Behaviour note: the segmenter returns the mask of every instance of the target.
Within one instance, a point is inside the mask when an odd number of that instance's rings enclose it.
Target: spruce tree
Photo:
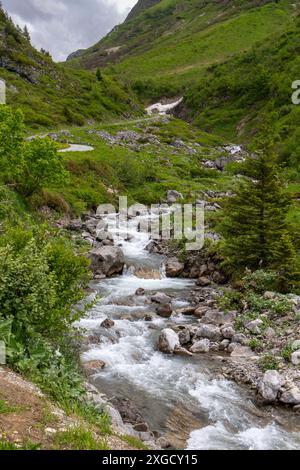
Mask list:
[[[248,159],[244,167],[244,176],[237,186],[236,195],[228,200],[224,209],[224,217],[219,227],[219,231],[224,236],[223,247],[226,264],[233,270],[242,270],[246,268],[254,269],[261,268],[279,269],[284,265],[287,258],[291,261],[293,251],[292,242],[288,232],[287,215],[291,201],[285,187],[285,183],[270,146],[267,146],[264,152],[260,152],[255,158]]]

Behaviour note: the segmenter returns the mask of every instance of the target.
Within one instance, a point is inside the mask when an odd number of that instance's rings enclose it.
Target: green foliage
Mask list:
[[[21,192],[26,196],[30,196],[35,192],[39,192],[44,188],[66,183],[68,176],[68,174],[64,168],[60,154],[58,153],[56,144],[49,139],[34,139],[33,141],[24,145],[23,154],[23,166],[18,185]]]
[[[264,268],[282,271],[282,289],[285,289],[295,263],[295,252],[287,221],[287,216],[290,205],[290,199],[276,163],[271,152],[267,151],[253,159],[249,159],[245,165],[244,170],[245,178],[236,186],[236,195],[228,200],[224,208],[223,219],[219,226],[219,231],[224,236],[223,250],[226,266],[232,269],[242,271],[246,268],[255,269]]]
[[[287,361],[289,361],[291,360],[291,356],[294,351],[294,350],[291,344],[287,344],[283,349],[281,352],[281,356]]]
[[[266,354],[260,359],[259,364],[261,368],[264,372],[268,370],[278,370],[279,364],[278,360],[273,356],[269,354]]]
[[[56,144],[49,139],[35,139],[30,142],[24,142],[24,130],[22,113],[19,111],[14,112],[10,107],[1,105],[0,110],[0,162],[1,176],[4,182],[9,182],[18,188],[19,192],[28,197],[35,193],[40,193],[43,188],[50,187],[55,184],[64,184],[67,180],[68,174],[64,168],[60,154],[58,153]]]
[[[89,430],[82,426],[77,426],[70,429],[66,431],[58,433],[55,437],[55,442],[59,449],[74,450],[96,451],[103,450],[107,450],[107,446],[105,441],[101,441],[95,436],[93,432]]]

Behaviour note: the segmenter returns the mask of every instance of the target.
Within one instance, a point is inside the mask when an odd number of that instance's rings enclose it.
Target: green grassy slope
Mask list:
[[[25,115],[25,123],[32,127],[52,127],[58,125],[80,125],[89,120],[95,120],[108,119],[115,116],[129,116],[141,111],[131,92],[123,87],[114,79],[105,74],[102,81],[98,81],[94,73],[86,71],[75,71],[54,63],[47,52],[39,52],[31,46],[30,41],[24,35],[9,19],[0,7],[0,77],[7,82],[7,102],[14,107],[21,107]]]
[[[215,132],[228,138],[248,142],[267,125],[271,126],[278,142],[278,148],[283,158],[287,160],[293,165],[299,164],[299,157],[300,151],[299,140],[300,106],[292,104],[292,83],[300,78],[300,17],[298,17],[293,27],[289,28],[284,34],[278,34],[246,53],[241,54],[223,64],[211,67],[186,94],[185,102],[186,116],[193,121],[204,130]]]
[[[282,31],[293,22],[294,16],[299,9],[300,5],[287,0],[271,1],[257,1],[245,0],[200,2],[195,0],[163,0],[152,7],[147,9],[115,29],[105,38],[97,44],[83,53],[83,55],[71,63],[91,68],[113,64],[113,71],[118,75],[125,76],[143,98],[155,99],[164,95],[174,95],[189,87],[209,66],[225,61],[237,54],[248,50],[255,44],[262,41],[278,31]]]

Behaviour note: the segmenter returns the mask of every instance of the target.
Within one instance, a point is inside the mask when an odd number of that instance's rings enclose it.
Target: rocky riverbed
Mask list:
[[[150,448],[231,449],[285,449],[300,448],[299,389],[300,384],[298,340],[300,336],[298,324],[294,321],[292,331],[286,328],[280,337],[270,329],[262,328],[262,321],[255,320],[244,323],[242,332],[237,327],[238,311],[222,311],[218,299],[229,286],[216,258],[205,257],[200,253],[192,253],[183,261],[174,250],[168,248],[166,244],[149,240],[149,235],[140,230],[141,222],[148,215],[141,215],[129,220],[128,227],[121,235],[108,230],[110,216],[104,218],[94,215],[69,223],[69,229],[80,234],[91,245],[90,256],[95,277],[92,287],[91,299],[98,295],[102,297],[79,326],[85,330],[85,343],[82,355],[82,363],[88,377],[88,390],[90,398],[101,407],[106,407],[116,428],[123,434],[128,434],[140,439]],[[295,349],[289,363],[281,358],[278,369],[264,371],[260,365],[265,349],[275,352],[279,344],[293,341]],[[291,321],[299,314],[300,302],[296,296],[291,296]],[[265,345],[259,353],[251,347],[253,337],[261,339]],[[166,197],[170,200],[181,196],[171,190]],[[271,298],[277,294],[265,292]],[[287,318],[277,320],[284,323]]]

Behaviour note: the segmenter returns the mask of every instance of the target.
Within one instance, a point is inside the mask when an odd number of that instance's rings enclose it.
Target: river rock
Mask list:
[[[228,347],[228,351],[231,347],[232,346],[234,346],[232,350],[231,351],[231,357],[236,358],[253,357],[253,351],[249,347],[238,344],[233,343]]]
[[[164,329],[161,333],[159,339],[158,347],[159,351],[160,351],[167,354],[173,354],[175,350],[176,347],[180,347],[180,343],[179,338],[177,333],[171,329]]]
[[[210,340],[208,339],[202,339],[202,340],[195,342],[193,345],[190,349],[191,352],[194,353],[208,353],[210,349]]]
[[[230,344],[230,340],[228,339],[223,339],[225,340],[221,340],[223,341],[221,342],[219,347],[221,351],[223,351],[227,349]]]
[[[179,330],[178,334],[181,346],[182,345],[184,345],[188,344],[191,340],[191,334],[188,328],[184,327],[180,327]]]
[[[95,361],[90,361],[86,363],[83,364],[83,366],[85,370],[88,374],[94,374],[104,369],[106,365],[104,361],[98,360],[93,360]]]
[[[291,360],[292,364],[296,366],[300,365],[300,350],[293,352],[291,356]]]
[[[186,316],[194,315],[195,311],[195,307],[189,306],[190,307],[186,307],[182,309],[178,310],[178,313],[183,315]]]
[[[236,333],[232,338],[232,342],[234,343],[238,343],[242,345],[246,345],[248,344],[248,340],[246,336],[244,334],[240,333]]]
[[[231,313],[226,314],[223,312],[219,310],[215,309],[208,309],[205,314],[203,318],[203,322],[212,323],[216,325],[224,325],[233,321],[233,317],[229,314]]]
[[[264,323],[261,319],[257,319],[246,323],[246,325],[245,326],[247,330],[254,334],[261,334],[261,330],[264,324]]]
[[[179,200],[181,200],[183,199],[183,195],[179,192],[175,190],[169,190],[167,193],[167,202],[171,204],[175,203]]]
[[[204,306],[199,306],[199,307],[195,309],[194,314],[197,318],[201,318],[204,317],[208,309],[208,307]]]
[[[180,262],[177,258],[170,258],[166,263],[166,267],[165,265],[166,271],[166,275],[171,278],[175,278],[180,276],[182,273],[184,269],[184,264]]]
[[[164,293],[160,292],[157,293],[151,297],[151,301],[156,303],[165,305],[166,304],[170,304],[172,300],[171,297],[170,297]]]
[[[206,287],[210,285],[211,285],[211,280],[209,278],[205,277],[201,277],[197,280],[196,284],[197,286],[202,287]]]
[[[192,352],[189,351],[185,348],[181,346],[177,346],[174,351],[174,354],[182,356],[193,356]]]
[[[258,389],[261,395],[266,401],[271,402],[275,401],[276,400],[282,384],[282,378],[278,372],[274,370],[269,370],[267,371],[266,371],[259,385]]]
[[[164,305],[159,305],[156,309],[156,313],[161,317],[165,318],[169,318],[172,316],[173,310],[171,305],[170,304],[166,304]]]
[[[121,274],[124,268],[125,263],[125,259],[122,251],[119,247],[107,246],[102,247],[94,249],[89,253],[89,257],[91,261],[91,268],[96,275],[105,276],[109,277],[115,274]]]
[[[138,296],[144,296],[145,294],[145,289],[141,288],[140,288],[136,290],[135,295]]]
[[[299,405],[300,403],[300,390],[295,384],[291,383],[287,386],[289,387],[284,391],[283,392],[280,397],[280,402],[291,405]]]
[[[101,327],[106,328],[104,329],[108,329],[112,328],[115,324],[116,323],[112,320],[110,319],[106,319],[101,323]]]
[[[211,340],[212,341],[217,341],[221,340],[221,333],[220,328],[214,325],[208,324],[202,324],[197,330],[195,336],[195,338],[207,338]]]
[[[221,333],[224,339],[228,340],[232,340],[235,334],[235,331],[233,327],[231,326],[226,326],[221,329]]]

